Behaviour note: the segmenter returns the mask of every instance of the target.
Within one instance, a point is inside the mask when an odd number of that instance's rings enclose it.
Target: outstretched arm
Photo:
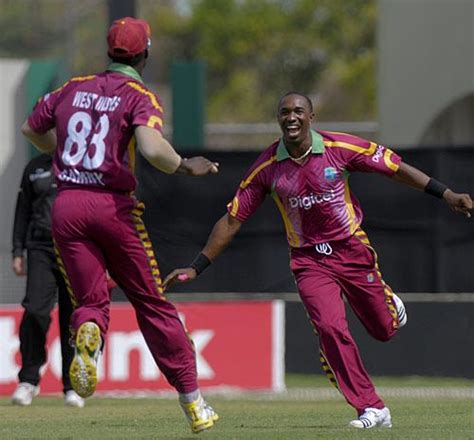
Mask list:
[[[212,230],[205,246],[201,252],[189,267],[173,270],[165,279],[163,284],[165,289],[175,282],[185,282],[194,280],[203,270],[223,252],[232,241],[242,226],[242,223],[227,213],[217,221]]]
[[[160,132],[152,128],[144,126],[138,126],[135,131],[138,147],[145,158],[156,168],[165,173],[170,174],[176,173],[194,176],[202,176],[210,173],[218,173],[218,163],[212,162],[205,158],[200,156],[187,159],[183,159],[174,149],[168,141],[164,138]]]
[[[428,193],[444,200],[451,209],[464,215],[469,218],[471,217],[471,212],[473,208],[473,201],[469,194],[465,193],[455,193],[445,185],[435,180],[416,168],[401,161],[398,171],[393,175],[392,179]]]

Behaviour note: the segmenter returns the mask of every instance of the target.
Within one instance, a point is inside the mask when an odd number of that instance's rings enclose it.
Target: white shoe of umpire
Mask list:
[[[26,382],[20,382],[12,395],[12,404],[22,406],[27,406],[31,405],[33,398],[37,396],[40,390],[39,386],[34,385]]]
[[[81,397],[73,390],[68,390],[64,395],[64,402],[65,406],[75,407],[79,408],[83,408],[85,404],[85,400]]]
[[[394,292],[393,294],[393,299],[397,310],[399,322],[399,328],[400,328],[406,325],[407,321],[407,315],[405,307],[403,302]]]
[[[370,429],[375,427],[392,428],[390,410],[386,407],[382,409],[370,408],[366,408],[363,414],[357,419],[351,421],[349,425],[355,428],[366,429]]]

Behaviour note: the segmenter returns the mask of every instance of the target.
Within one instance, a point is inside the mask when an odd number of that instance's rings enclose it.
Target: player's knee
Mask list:
[[[387,333],[381,333],[373,335],[375,339],[381,342],[386,342],[390,340],[392,336]]]
[[[381,342],[386,342],[390,340],[396,333],[396,328],[395,328],[391,325],[382,325],[377,328],[372,328],[374,329],[369,330],[369,332],[373,338]]]

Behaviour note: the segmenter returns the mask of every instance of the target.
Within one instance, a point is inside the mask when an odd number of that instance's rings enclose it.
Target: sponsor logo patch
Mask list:
[[[328,256],[332,254],[333,250],[329,243],[319,243],[315,245],[315,250],[319,253],[324,255],[328,255]]]
[[[372,161],[376,163],[378,163],[383,156],[385,148],[381,145],[378,145],[377,149],[372,158]]]
[[[308,210],[314,205],[332,201],[336,198],[335,194],[333,190],[325,193],[317,194],[312,193],[308,195],[303,196],[291,197],[288,200],[291,208],[303,208],[306,210]]]
[[[325,179],[329,181],[333,181],[337,178],[338,174],[337,170],[333,167],[326,167],[324,170],[324,175]]]

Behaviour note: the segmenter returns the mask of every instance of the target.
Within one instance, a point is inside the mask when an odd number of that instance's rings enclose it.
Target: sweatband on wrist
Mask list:
[[[191,267],[195,270],[198,275],[204,271],[211,263],[211,262],[207,256],[202,253],[198,253],[200,254],[194,259],[190,266]]]
[[[430,178],[430,179],[424,190],[427,193],[441,199],[442,198],[444,193],[448,188],[448,187],[440,182],[433,178]]]

